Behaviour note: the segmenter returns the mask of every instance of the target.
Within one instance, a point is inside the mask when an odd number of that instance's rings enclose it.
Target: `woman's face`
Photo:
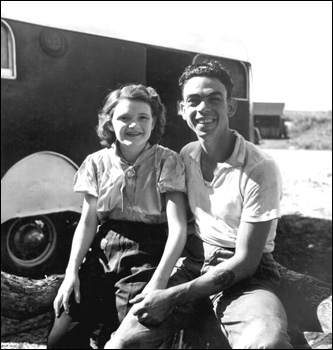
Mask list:
[[[117,139],[121,145],[128,147],[135,147],[136,151],[145,147],[150,137],[155,124],[155,119],[153,118],[150,105],[142,101],[123,99],[115,107],[112,119],[112,128],[115,133]]]

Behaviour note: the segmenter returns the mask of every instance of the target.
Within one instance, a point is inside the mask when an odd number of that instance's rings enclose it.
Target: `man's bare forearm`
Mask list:
[[[179,306],[185,303],[189,302],[218,293],[228,288],[238,281],[251,275],[254,271],[244,268],[236,263],[232,262],[232,258],[227,262],[221,263],[213,268],[205,274],[189,282],[176,286],[170,288],[169,292],[170,292],[169,296],[173,301],[173,306]]]
[[[256,223],[242,223],[240,227],[236,244],[236,251],[234,256],[222,262],[214,267],[208,272],[192,281],[178,286],[172,287],[170,293],[173,304],[176,306],[204,297],[216,294],[228,288],[237,282],[253,275],[258,267],[272,222],[272,221]]]
[[[235,274],[233,271],[220,268],[213,271],[213,281],[214,285],[219,286],[223,289],[221,290],[223,290],[231,286],[235,278]]]

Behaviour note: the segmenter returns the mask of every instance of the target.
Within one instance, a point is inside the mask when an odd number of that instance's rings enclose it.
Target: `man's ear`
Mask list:
[[[183,101],[178,101],[178,114],[181,115],[184,120],[186,120],[185,111],[185,105]]]
[[[237,100],[233,98],[230,98],[229,102],[228,100],[228,117],[230,118],[235,114],[237,107]]]

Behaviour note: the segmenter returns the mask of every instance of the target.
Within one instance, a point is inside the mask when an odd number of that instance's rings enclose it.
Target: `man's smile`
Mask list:
[[[199,124],[203,124],[203,125],[212,123],[213,121],[214,123],[214,119],[212,118],[207,118],[203,119],[200,119],[195,121]]]

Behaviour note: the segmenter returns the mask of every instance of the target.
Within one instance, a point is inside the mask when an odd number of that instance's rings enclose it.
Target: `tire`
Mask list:
[[[65,218],[63,214],[55,215],[41,215],[14,219],[4,223],[1,227],[1,269],[6,272],[20,276],[35,278],[43,278],[47,275],[55,273],[63,273],[69,256],[70,245],[68,242],[64,242],[64,238],[72,239],[72,235],[62,235],[65,230]],[[72,227],[72,234],[74,231],[73,224]]]

